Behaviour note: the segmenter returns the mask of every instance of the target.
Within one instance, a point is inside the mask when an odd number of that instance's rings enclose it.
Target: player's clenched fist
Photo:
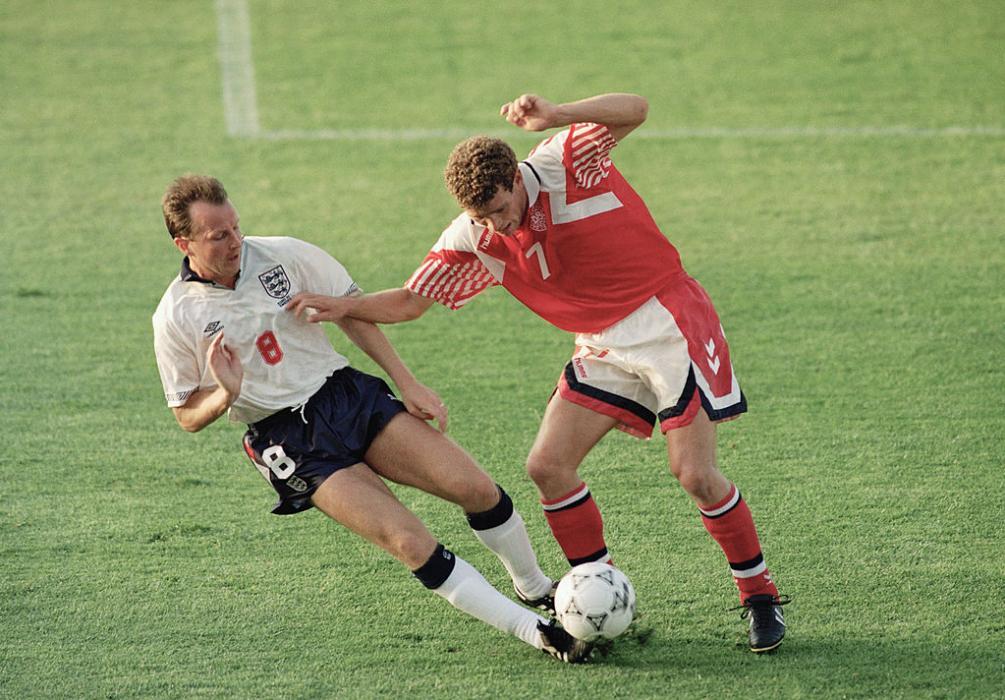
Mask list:
[[[541,131],[557,125],[556,115],[557,109],[554,104],[542,97],[531,94],[524,94],[514,100],[503,105],[499,113],[511,123],[528,131]]]

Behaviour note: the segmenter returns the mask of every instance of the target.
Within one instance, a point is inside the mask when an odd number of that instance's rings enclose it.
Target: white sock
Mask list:
[[[535,648],[541,649],[540,635],[537,630],[537,623],[545,621],[541,617],[504,596],[492,586],[480,573],[464,560],[454,554],[455,562],[453,570],[443,584],[433,590],[458,609],[504,632],[515,636]]]
[[[549,593],[553,581],[545,575],[539,566],[527,533],[524,522],[518,512],[514,510],[510,518],[505,522],[493,528],[482,530],[473,530],[477,538],[500,559],[518,590],[527,598],[536,598]]]

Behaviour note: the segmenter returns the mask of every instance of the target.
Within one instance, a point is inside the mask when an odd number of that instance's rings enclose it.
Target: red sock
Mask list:
[[[765,594],[777,596],[778,592],[764,561],[756,530],[751,513],[735,485],[731,484],[730,492],[726,498],[713,505],[699,508],[705,528],[721,547],[727,559],[742,602],[752,595]]]
[[[556,499],[542,500],[545,515],[553,534],[571,565],[597,561],[612,563],[603,536],[603,522],[600,512],[585,483],[582,483],[572,491]]]

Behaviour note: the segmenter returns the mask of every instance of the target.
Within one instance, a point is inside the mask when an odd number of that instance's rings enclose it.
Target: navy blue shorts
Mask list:
[[[339,470],[362,462],[371,443],[392,418],[407,409],[382,379],[346,367],[333,373],[322,387],[301,407],[283,409],[250,426],[244,437],[245,451],[262,474],[279,495],[279,501],[272,511],[276,514],[291,514],[311,509],[311,495],[329,476]]]

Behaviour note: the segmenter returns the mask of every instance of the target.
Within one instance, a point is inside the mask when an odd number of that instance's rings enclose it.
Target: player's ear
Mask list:
[[[172,239],[175,245],[183,254],[187,255],[190,242],[190,240],[181,236],[179,236]]]
[[[511,186],[510,191],[513,191],[523,184],[523,179],[522,172],[519,167],[518,167],[514,176],[512,188]]]

